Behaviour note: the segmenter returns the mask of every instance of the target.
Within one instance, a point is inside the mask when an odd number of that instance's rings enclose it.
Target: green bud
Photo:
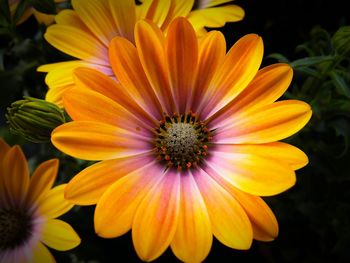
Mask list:
[[[15,102],[11,104],[6,115],[7,120],[10,126],[10,131],[15,134],[21,135],[26,139],[32,142],[39,143],[46,142],[50,141],[51,135],[52,130],[61,124],[65,123],[65,115],[64,111],[54,104],[43,100],[30,97],[24,97],[24,99]]]

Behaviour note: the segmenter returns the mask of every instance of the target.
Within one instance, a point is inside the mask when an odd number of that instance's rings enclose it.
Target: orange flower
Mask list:
[[[134,42],[134,26],[136,22],[141,19],[146,18],[153,21],[164,30],[167,30],[169,23],[176,17],[181,16],[188,17],[190,21],[196,30],[198,35],[203,35],[206,31],[203,27],[221,27],[227,22],[233,22],[241,20],[244,15],[243,9],[235,5],[222,5],[216,8],[216,5],[223,4],[232,1],[228,0],[202,0],[198,1],[197,8],[192,11],[195,0],[143,0],[141,5],[135,5],[135,0],[125,0],[121,1],[111,0],[73,0],[72,3],[74,10],[65,10],[59,13],[55,18],[57,25],[50,26],[45,35],[46,40],[52,45],[61,51],[78,59],[76,60],[45,65],[39,67],[38,71],[48,72],[45,82],[50,87],[45,99],[62,107],[62,93],[68,88],[72,87],[74,82],[72,71],[78,67],[88,67],[96,69],[108,75],[113,75],[108,56],[108,46],[113,37],[118,36],[122,36]]]
[[[51,189],[56,177],[58,168],[58,160],[54,159],[45,162],[38,166],[30,179],[27,163],[24,154],[19,146],[15,146],[11,148],[0,138],[0,252],[0,262],[7,263],[43,262],[48,263],[55,262],[53,257],[45,245],[57,250],[65,251],[73,248],[80,244],[80,239],[70,225],[56,218],[70,210],[74,206],[64,199],[64,192],[65,184],[55,187]]]
[[[81,68],[75,70],[75,87],[66,92],[63,98],[64,106],[74,121],[58,127],[52,132],[52,142],[58,149],[77,158],[101,161],[82,171],[69,182],[65,194],[68,200],[81,205],[97,204],[94,221],[97,234],[107,238],[120,236],[131,229],[134,246],[141,259],[148,261],[156,259],[169,247],[180,260],[198,262],[204,260],[210,251],[213,235],[223,244],[236,249],[249,249],[253,239],[265,241],[273,240],[278,235],[278,226],[274,214],[259,196],[270,196],[283,192],[295,184],[295,171],[308,163],[307,156],[296,147],[279,141],[295,133],[307,123],[311,116],[310,106],[304,102],[293,100],[275,102],[286,90],[292,78],[292,70],[287,64],[275,64],[259,70],[263,55],[263,42],[259,36],[251,34],[240,39],[227,54],[224,37],[220,32],[212,31],[199,41],[191,24],[184,18],[177,18],[170,25],[166,37],[155,24],[147,21],[137,22],[135,30],[135,45],[124,38],[117,37],[110,43],[109,54],[112,67],[120,83],[93,69]]]

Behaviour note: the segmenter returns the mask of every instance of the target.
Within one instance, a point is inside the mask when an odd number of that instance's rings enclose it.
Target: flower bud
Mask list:
[[[30,97],[24,97],[24,99],[15,102],[10,105],[12,106],[8,108],[8,114],[6,114],[6,117],[10,126],[10,131],[14,133],[22,136],[26,139],[32,142],[39,143],[46,142],[50,141],[51,133],[53,129],[62,124],[65,123],[65,115],[64,111],[54,104],[43,100]]]

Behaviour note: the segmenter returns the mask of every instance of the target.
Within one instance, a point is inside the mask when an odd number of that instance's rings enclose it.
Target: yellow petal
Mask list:
[[[206,206],[197,186],[191,174],[186,174],[181,177],[181,189],[180,208],[178,225],[171,245],[171,249],[178,258],[184,262],[202,262],[208,254],[210,250],[212,242],[212,234],[210,221]]]
[[[97,92],[115,101],[125,109],[119,109],[118,111],[122,112],[126,112],[126,115],[130,115],[126,121],[127,123],[129,120],[129,118],[133,118],[130,113],[134,115],[143,122],[147,122],[153,128],[155,123],[157,123],[157,121],[151,118],[139,105],[137,100],[133,96],[129,94],[125,87],[124,87],[109,77],[102,73],[96,70],[87,68],[79,68],[74,71],[75,82],[77,86],[83,88],[92,90]]]
[[[203,9],[209,7],[220,5],[233,1],[231,0],[198,0],[197,2],[197,6],[198,8],[196,9]]]
[[[117,181],[103,194],[96,207],[94,220],[96,233],[100,236],[107,238],[116,237],[125,233],[131,229],[132,223],[137,209],[141,201],[150,190],[164,175],[162,169],[163,168],[153,161],[141,168],[130,173]]]
[[[47,161],[40,164],[35,170],[31,178],[28,193],[27,201],[31,204],[36,202],[36,201],[40,199],[40,197],[46,195],[49,191],[53,185],[57,176],[59,161],[58,159],[52,159]]]
[[[237,97],[211,117],[211,125],[213,129],[219,125],[225,125],[230,117],[233,115],[244,111],[244,115],[261,107],[275,102],[287,89],[292,79],[293,71],[291,67],[287,64],[277,63],[259,70],[257,74],[249,85]]]
[[[56,48],[65,53],[77,58],[85,60],[89,62],[94,63],[105,65],[109,65],[108,52],[106,47],[102,44],[92,35],[80,29],[71,26],[61,25],[56,24],[49,27],[48,28],[44,36],[47,41]]]
[[[80,238],[74,230],[70,225],[60,220],[54,219],[49,219],[45,224],[43,229],[41,241],[51,248],[61,251],[66,251],[74,248],[80,244]]]
[[[113,18],[110,11],[107,1],[86,0],[82,1],[76,0],[72,0],[72,4],[75,11],[83,22],[104,45],[108,46],[110,40],[115,36],[119,34],[118,28],[113,22]]]
[[[55,16],[55,20],[57,24],[70,26],[74,27],[86,32],[90,32],[89,28],[88,28],[80,18],[78,14],[73,10],[69,9],[66,9],[61,11]]]
[[[222,64],[214,76],[210,84],[208,91],[202,101],[202,109],[203,107],[202,115],[206,116],[210,115],[223,107],[238,95],[250,82],[253,79],[257,72],[261,63],[263,55],[263,43],[261,38],[255,34],[248,34],[235,43],[226,56]]]
[[[64,107],[62,98],[64,93],[71,88],[75,87],[75,85],[73,84],[72,85],[56,86],[52,86],[48,91],[45,96],[45,100],[52,103],[56,104],[58,107],[62,108]]]
[[[58,217],[62,215],[71,209],[74,205],[68,201],[64,198],[64,192],[66,185],[67,184],[62,184],[53,188],[44,196],[39,200],[39,208],[40,214],[44,215],[47,218],[54,218]]]
[[[168,114],[172,114],[176,110],[174,101],[171,92],[166,67],[166,58],[164,44],[165,40],[162,31],[153,24],[143,21],[139,21],[135,27],[135,38],[137,49],[142,66],[151,85],[162,105],[163,109],[167,111]]]
[[[205,27],[220,27],[224,26],[228,22],[236,22],[242,20],[245,14],[243,9],[236,5],[227,5],[225,6],[215,7],[197,10],[192,11],[188,16],[188,18],[191,23],[196,31],[201,29]]]
[[[135,133],[146,136],[150,133],[148,130],[149,129],[145,122],[138,119],[129,111],[111,99],[99,93],[89,89],[80,87],[76,88],[72,88],[62,96],[65,109],[73,120],[78,121],[92,121],[99,122],[122,128],[130,131],[130,133]],[[110,84],[108,87],[113,88]]]
[[[2,165],[2,173],[5,173],[2,177],[7,195],[12,205],[22,205],[25,201],[29,185],[30,178],[29,177],[29,173],[27,161],[20,147],[17,145],[8,150],[4,157]]]
[[[34,12],[33,10],[33,14],[35,18],[38,22],[38,23],[43,24],[47,26],[53,23],[54,22],[54,18],[55,16],[53,15],[42,13],[35,10]]]
[[[132,43],[125,39],[120,37],[116,37],[111,42],[109,48],[109,54],[112,68],[115,74],[122,85],[136,101],[138,101],[142,107],[144,109],[157,120],[162,119],[163,115],[162,107],[147,78],[141,64],[136,48]]]
[[[69,182],[65,190],[65,198],[74,203],[80,205],[89,205],[96,204],[104,192],[115,182],[122,177],[137,169],[144,166],[150,162],[150,157],[146,155],[140,155],[138,156],[130,156],[113,160],[103,161],[90,166],[79,173]]]
[[[281,101],[262,107],[258,110],[247,114],[239,114],[235,115],[230,118],[230,125],[225,127],[220,127],[215,137],[216,142],[221,143],[266,143],[281,140],[294,134],[304,127],[310,119],[312,114],[311,108],[308,104],[301,101],[293,100],[288,100],[284,101]]]
[[[184,18],[179,18],[172,22],[168,30],[166,41],[167,66],[169,74],[169,78],[176,103],[177,108],[177,112],[185,112],[189,110],[189,103],[191,100],[191,96],[196,72],[198,56],[198,45],[195,33],[190,23]]]
[[[296,147],[286,143],[280,142],[272,142],[274,143],[260,144],[251,144],[241,145],[237,144],[233,145],[221,145],[215,149],[222,152],[231,153],[254,154],[267,159],[271,159],[279,163],[284,163],[290,166],[294,171],[301,168],[308,164],[308,157],[301,150]]]
[[[230,183],[241,190],[254,195],[263,196],[271,196],[282,192],[288,189],[294,185],[296,180],[294,172],[290,166],[285,163],[278,162],[273,159],[269,159],[258,156],[254,152],[250,153],[237,153],[221,152],[217,151],[213,152],[212,157],[207,163],[207,167],[203,168],[211,175],[217,175],[218,177],[222,177]]]
[[[77,121],[73,121],[62,125],[58,127],[53,131],[51,139],[52,142],[57,148],[66,153],[77,158],[88,160],[102,160],[113,159],[148,152],[151,146],[148,140],[129,131],[99,122]]]
[[[118,29],[119,33],[119,35],[128,39],[131,41],[135,40],[134,39],[134,28],[136,20],[135,1],[133,0],[124,0],[122,1],[108,0],[109,7],[113,17],[115,23]]]
[[[167,248],[170,244],[176,231],[178,219],[180,198],[180,174],[173,172],[168,172],[167,174],[163,174],[161,181],[152,188],[142,201],[137,210],[132,227],[132,237],[135,249],[139,257],[145,261],[152,261],[161,255]]]
[[[53,256],[46,246],[44,245],[40,242],[38,242],[38,244],[33,251],[32,259],[31,262],[35,263],[39,263],[43,262],[48,263],[56,263],[56,262]]]
[[[237,201],[232,196],[204,171],[201,170],[194,173],[194,177],[199,188],[202,196],[206,204],[212,226],[212,230],[214,235],[220,242],[229,247],[237,249],[249,249],[252,243],[253,236],[252,227],[248,217],[243,209]]]
[[[222,33],[217,31],[211,31],[205,35],[200,43],[199,48],[199,55],[198,70],[196,78],[196,82],[195,87],[193,93],[194,93],[192,98],[191,109],[196,112],[198,104],[201,101],[197,98],[202,98],[208,88],[210,82],[216,71],[223,61],[226,53],[226,44],[225,39]]]

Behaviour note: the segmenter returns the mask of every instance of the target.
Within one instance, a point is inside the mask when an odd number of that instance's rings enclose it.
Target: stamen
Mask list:
[[[157,136],[155,139],[155,145],[157,150],[158,160],[162,160],[168,168],[175,167],[180,171],[184,169],[191,169],[197,167],[197,165],[201,163],[204,157],[208,155],[208,150],[212,137],[212,133],[199,118],[198,115],[190,111],[185,114],[179,114],[175,111],[172,116],[164,115],[164,119],[159,122],[159,127],[156,128]]]

